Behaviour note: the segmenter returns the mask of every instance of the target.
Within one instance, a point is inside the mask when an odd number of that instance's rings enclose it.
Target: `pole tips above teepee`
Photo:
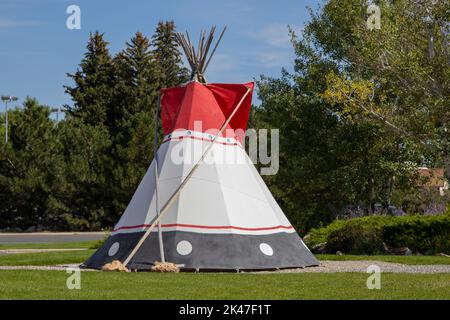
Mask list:
[[[204,74],[225,32],[228,27],[225,26],[211,52],[210,51],[211,46],[213,42],[216,29],[216,26],[213,26],[207,35],[205,30],[201,30],[197,50],[194,47],[190,39],[188,32],[186,30],[186,35],[177,32],[176,37],[177,41],[182,48],[186,56],[191,68],[191,80],[196,81],[203,83],[206,83],[206,78],[205,80]]]

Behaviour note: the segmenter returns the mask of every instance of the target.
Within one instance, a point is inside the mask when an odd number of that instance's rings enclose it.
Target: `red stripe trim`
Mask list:
[[[186,138],[198,140],[211,142],[214,140],[199,137],[191,136],[180,136],[178,137],[173,137],[165,140],[161,143],[165,143],[172,140],[182,140]],[[230,143],[218,141],[216,139],[215,143],[217,143],[225,145],[238,146],[238,143]]]
[[[251,228],[232,226],[205,226],[201,225],[181,224],[163,224],[162,226],[163,228],[178,227],[194,228],[201,229],[232,229],[248,231],[260,231],[280,229],[293,229],[293,226],[282,226],[282,225],[270,227]],[[113,232],[115,232],[124,229],[126,229],[147,228],[151,226],[150,224],[141,224],[143,225],[127,226],[123,226],[113,230]]]

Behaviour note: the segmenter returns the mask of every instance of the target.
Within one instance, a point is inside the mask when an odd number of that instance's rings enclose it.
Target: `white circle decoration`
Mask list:
[[[120,246],[118,242],[116,242],[112,244],[108,252],[109,257],[110,256],[114,256],[119,250]]]
[[[259,246],[260,251],[264,254],[268,256],[272,256],[274,252],[273,251],[272,247],[269,244],[265,243],[261,243]]]
[[[183,240],[182,239],[177,245],[176,249],[179,254],[185,256],[185,255],[189,255],[192,251],[192,245],[189,241]]]

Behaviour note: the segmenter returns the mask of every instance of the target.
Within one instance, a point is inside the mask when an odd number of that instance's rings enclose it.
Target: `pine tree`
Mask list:
[[[58,136],[60,148],[60,156],[63,160],[64,166],[58,189],[49,198],[49,205],[51,209],[49,219],[53,220],[53,225],[63,230],[98,230],[104,227],[111,227],[117,217],[111,207],[113,194],[109,191],[111,184],[109,179],[110,173],[109,168],[113,160],[110,155],[111,151],[111,140],[106,126],[85,124],[80,118],[68,117],[58,124]]]
[[[133,38],[126,44],[126,48],[114,57],[114,63],[117,79],[114,95],[114,102],[108,114],[108,124],[113,142],[111,153],[112,161],[108,178],[110,181],[110,191],[112,195],[112,201],[113,211],[119,213],[123,212],[139,182],[147,169],[153,157],[153,145],[155,114],[159,86],[158,79],[158,68],[150,47],[150,40],[138,31]]]
[[[126,45],[126,49],[122,51],[114,58],[114,62],[117,78],[117,82],[115,90],[115,99],[111,113],[109,117],[111,122],[115,122],[126,119],[139,112],[149,112],[153,114],[155,109],[159,86],[157,65],[153,58],[153,54],[150,49],[150,40],[138,31],[133,38]]]
[[[23,105],[23,108],[11,110],[9,114],[10,118],[10,139],[8,145],[3,146],[0,155],[0,229],[6,227],[16,227],[24,230],[28,228],[45,225],[48,209],[48,198],[53,192],[58,179],[58,174],[61,163],[57,159],[57,141],[54,124],[50,118],[50,108],[39,104],[35,99],[27,98]]]
[[[97,228],[110,224],[109,218],[116,218],[115,213],[111,205],[113,195],[109,192],[105,192],[111,185],[111,168],[113,164],[111,133],[115,129],[111,125],[111,113],[115,111],[116,71],[113,60],[108,49],[108,42],[104,40],[104,36],[98,31],[90,35],[86,52],[75,74],[67,74],[75,83],[74,87],[65,86],[65,90],[72,98],[74,106],[66,106],[67,117],[64,122],[60,124],[59,132],[63,155],[66,166],[64,174],[65,183],[60,186],[62,195],[66,193],[66,197],[52,199],[54,211],[59,213],[59,217],[55,217],[55,223],[78,230]]]
[[[182,67],[182,63],[181,54],[179,50],[179,46],[176,40],[175,35],[176,28],[174,21],[165,21],[167,22],[160,21],[157,26],[155,33],[152,38],[152,45],[156,61],[160,69],[160,84],[162,88],[177,86],[189,80],[189,72],[186,68]]]
[[[113,95],[114,85],[114,77],[112,59],[109,53],[108,44],[104,39],[102,34],[97,31],[90,36],[85,55],[79,66],[80,68],[73,74],[67,74],[75,83],[75,87],[65,86],[65,90],[72,98],[75,106],[65,106],[68,114],[82,119],[84,123],[93,125],[104,124],[107,119],[107,112]]]

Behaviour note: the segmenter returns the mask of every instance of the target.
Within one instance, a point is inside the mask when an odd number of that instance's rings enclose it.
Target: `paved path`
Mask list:
[[[36,253],[55,252],[76,251],[80,251],[89,250],[86,248],[71,248],[69,249],[8,249],[0,250],[0,255],[9,254],[32,253]]]
[[[70,268],[75,268],[79,267],[79,264],[66,264],[68,265],[63,265],[43,266],[0,266],[0,271],[5,270],[29,270],[48,271],[67,271],[69,267]],[[80,269],[80,271],[93,272],[99,272],[99,270],[89,269]]]
[[[106,233],[102,232],[40,232],[36,233],[0,233],[0,244],[17,243],[38,243],[61,242],[75,242],[88,241],[99,240],[104,239]]]

